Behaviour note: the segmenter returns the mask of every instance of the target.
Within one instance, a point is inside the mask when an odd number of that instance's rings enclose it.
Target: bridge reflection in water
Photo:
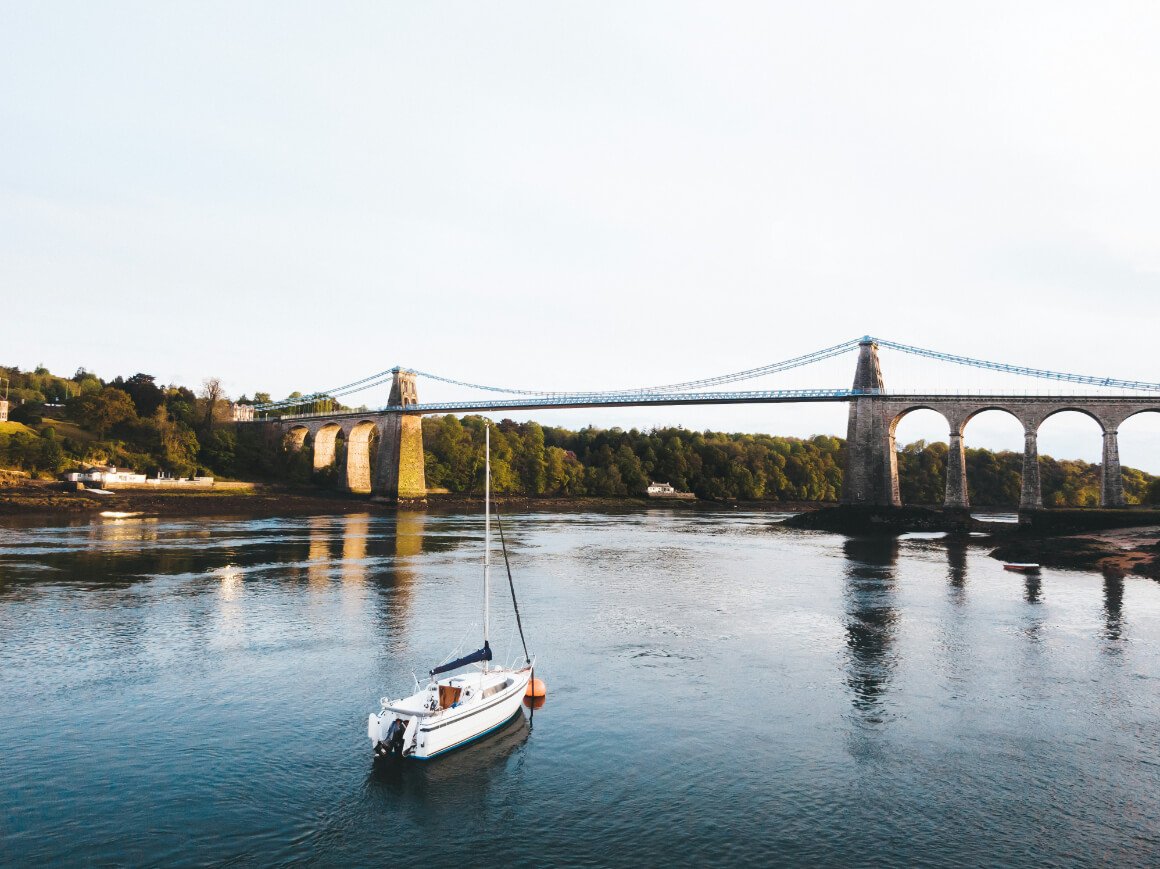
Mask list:
[[[855,711],[868,723],[881,723],[887,715],[885,700],[891,677],[897,663],[894,647],[899,617],[895,595],[895,570],[900,549],[897,537],[885,536],[848,538],[842,547],[847,560],[845,586],[847,682],[852,691]]]
[[[892,709],[908,700],[891,701],[892,693],[920,690],[926,676],[912,670],[921,663],[903,658],[928,656],[939,677],[966,686],[987,676],[988,663],[962,657],[963,650],[978,647],[980,617],[996,632],[992,638],[996,655],[1023,653],[1028,674],[1045,665],[1061,605],[1070,609],[1078,592],[1090,594],[1090,573],[1055,572],[1015,574],[1006,571],[966,536],[954,535],[931,539],[886,536],[848,537],[843,543],[844,678],[857,721],[874,727],[894,720]],[[1087,630],[1108,662],[1122,663],[1130,649],[1124,600],[1129,582],[1119,570],[1104,570],[1097,618],[1093,607]],[[926,558],[945,559],[947,609],[940,612],[930,584],[917,578],[906,585],[899,575],[900,557],[911,559],[920,547]],[[1054,581],[1061,599],[1055,608],[1050,605],[1050,587]],[[976,594],[970,596],[968,578],[974,561]],[[902,612],[907,612],[911,630],[903,630]],[[1022,643],[1008,645],[1011,637],[1021,638]]]

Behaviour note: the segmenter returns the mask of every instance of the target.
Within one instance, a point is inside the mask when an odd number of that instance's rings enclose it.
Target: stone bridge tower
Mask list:
[[[877,352],[877,344],[868,336],[859,341],[859,353],[853,387],[858,396],[850,401],[849,409],[845,464],[841,503],[852,504],[887,505],[900,503],[897,480],[897,458],[889,447],[891,436],[879,407],[885,387]]]
[[[417,405],[418,399],[414,373],[396,367],[388,402],[391,407],[404,409],[385,414],[383,418],[376,473],[373,490],[395,501],[417,501],[426,498],[424,451],[422,437],[422,418],[420,414],[406,412],[405,408]]]

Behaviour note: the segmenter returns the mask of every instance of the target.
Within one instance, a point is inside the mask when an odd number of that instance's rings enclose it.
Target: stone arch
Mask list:
[[[336,446],[338,437],[342,432],[341,426],[336,423],[328,423],[319,428],[315,436],[315,446],[313,467],[315,471],[324,470],[334,465],[336,460]]]
[[[1021,413],[1015,409],[999,404],[987,404],[973,408],[965,414],[960,428],[964,431],[967,424],[976,417],[983,413],[995,411],[1003,413],[1013,418],[1026,430],[1030,428],[1037,427],[1037,423],[1025,413]]]
[[[1093,410],[1079,405],[1066,405],[1053,408],[1041,414],[1036,418],[1034,427],[1037,432],[1047,420],[1060,414],[1071,412],[1078,413],[1088,417],[1094,421],[1100,426],[1101,430],[1107,430],[1109,427],[1106,421],[1102,418]]]
[[[904,503],[902,496],[902,485],[898,466],[899,452],[897,442],[897,431],[899,426],[906,417],[917,411],[932,411],[943,419],[946,424],[948,433],[952,443],[958,438],[957,430],[951,420],[940,408],[927,404],[917,404],[904,407],[895,412],[887,425],[887,446],[891,483],[893,490],[893,503],[898,504]],[[948,464],[944,478],[944,485],[949,487],[951,478],[951,469]]]
[[[917,404],[905,407],[897,412],[889,422],[888,431],[892,446],[895,439],[898,426],[906,416],[917,411],[926,410],[932,411],[942,417],[947,424],[948,432],[952,427],[952,423],[948,416],[939,408],[931,404]]]
[[[1012,408],[997,404],[989,404],[970,409],[964,416],[960,429],[962,437],[964,464],[964,488],[968,492],[967,499],[968,503],[977,503],[985,507],[1001,506],[1008,500],[1020,505],[1031,497],[1025,490],[1024,481],[1028,474],[1027,464],[1029,420]],[[1019,479],[1015,480],[1007,476],[1009,469],[1001,466],[995,469],[999,474],[999,488],[980,491],[975,480],[974,494],[970,494],[972,481],[966,471],[966,431],[971,422],[981,415],[988,413],[998,413],[1013,420],[1020,427],[1017,436],[1022,442],[1023,461],[1019,463]],[[1038,498],[1037,473],[1034,479],[1036,486],[1034,498]]]
[[[378,427],[373,421],[363,419],[351,426],[347,439],[346,472],[346,489],[351,492],[369,494],[372,490],[372,441],[377,439]]]
[[[301,451],[307,444],[307,440],[310,433],[309,429],[305,426],[299,425],[289,429],[284,436],[283,441],[287,448],[297,452]]]
[[[1047,494],[1043,498],[1045,506],[1072,507],[1081,506],[1115,506],[1122,501],[1122,494],[1117,496],[1116,491],[1122,492],[1118,456],[1115,452],[1115,428],[1109,429],[1107,421],[1091,408],[1075,404],[1062,404],[1037,414],[1035,430],[1036,444],[1046,435],[1049,439],[1046,450],[1055,457],[1037,462]],[[1075,453],[1052,447],[1050,440],[1054,436],[1050,431],[1044,432],[1044,425],[1051,420],[1056,420],[1066,425],[1066,414],[1074,414],[1092,421],[1096,425],[1097,438],[1102,436],[1103,446],[1098,463],[1101,467],[1098,493],[1095,489],[1074,491],[1061,486],[1059,472],[1054,461],[1062,456],[1075,457]],[[1092,452],[1079,456],[1086,460],[1096,459]],[[1085,427],[1082,437],[1085,443],[1089,436]],[[1105,473],[1108,465],[1112,467],[1111,473]],[[1109,456],[1109,446],[1113,452]]]

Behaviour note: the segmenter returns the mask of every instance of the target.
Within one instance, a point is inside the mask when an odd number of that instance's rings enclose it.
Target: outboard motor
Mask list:
[[[375,745],[374,750],[376,757],[395,756],[401,756],[403,752],[404,740],[406,729],[406,723],[401,719],[396,718],[390,725],[383,739]]]

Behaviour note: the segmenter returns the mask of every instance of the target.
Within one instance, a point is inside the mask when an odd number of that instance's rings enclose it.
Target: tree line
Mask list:
[[[667,482],[702,499],[753,501],[836,501],[841,494],[845,439],[824,435],[800,438],[662,428],[649,431],[587,428],[578,431],[503,420],[492,428],[493,485],[497,491],[530,495],[644,496],[650,481]],[[424,420],[423,432],[428,485],[460,494],[481,490],[484,418],[447,416]],[[974,505],[1016,508],[1020,500],[1022,452],[966,449],[969,498]],[[900,493],[904,503],[941,505],[945,491],[947,444],[918,441],[899,450]],[[1041,485],[1045,506],[1098,506],[1101,467],[1079,460],[1058,460],[1040,455]],[[1127,503],[1160,503],[1160,478],[1126,466],[1123,470]]]
[[[15,424],[0,428],[0,466],[50,475],[80,464],[108,464],[144,472],[188,476],[199,472],[224,476],[242,475],[264,463],[261,439],[230,424],[229,403],[218,379],[207,379],[198,394],[183,386],[157,384],[154,376],[142,373],[105,381],[82,368],[70,378],[59,377],[40,367],[29,373],[13,367],[0,367],[0,377],[10,380],[10,396],[14,405],[8,419]]]

